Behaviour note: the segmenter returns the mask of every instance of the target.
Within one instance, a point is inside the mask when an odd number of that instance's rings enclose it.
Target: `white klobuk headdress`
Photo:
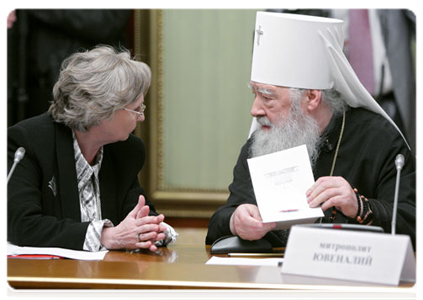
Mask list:
[[[261,12],[257,12],[251,74],[251,80],[260,83],[286,87],[324,90],[333,88],[340,92],[349,106],[354,107],[362,107],[381,115],[391,122],[396,129],[402,134],[398,127],[367,91],[360,81],[343,53],[344,38],[342,29],[343,21],[336,19],[292,14]],[[250,134],[257,128],[258,124],[254,119]]]

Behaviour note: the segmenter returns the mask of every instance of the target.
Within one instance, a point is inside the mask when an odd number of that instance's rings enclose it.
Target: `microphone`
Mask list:
[[[398,154],[396,157],[395,162],[396,167],[399,172],[402,168],[404,164],[404,156],[402,154]]]
[[[400,182],[400,176],[402,168],[404,165],[404,157],[402,154],[398,154],[395,160],[395,164],[397,171],[396,183],[395,187],[394,202],[393,212],[392,225],[391,229],[392,235],[395,235],[396,227],[397,205],[398,207],[398,197]]]
[[[21,147],[19,147],[16,151],[14,155],[14,161],[11,169],[8,175],[7,179],[7,183],[8,183],[12,175],[17,164],[21,161],[25,154],[25,148]]]

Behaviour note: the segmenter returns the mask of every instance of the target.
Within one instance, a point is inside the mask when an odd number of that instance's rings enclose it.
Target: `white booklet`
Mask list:
[[[320,207],[314,208],[310,208],[307,202],[306,192],[314,183],[314,178],[306,146],[300,146],[274,153],[253,158],[247,160],[257,203],[263,222],[277,222],[277,229],[286,229],[296,224],[314,223],[317,218],[324,216],[322,209]]]
[[[93,252],[72,250],[68,249],[60,248],[38,247],[22,247],[14,245],[8,242],[7,245],[7,253],[8,257],[13,258],[44,259],[68,258],[72,259],[83,260],[103,260],[105,256],[108,252],[108,250]]]

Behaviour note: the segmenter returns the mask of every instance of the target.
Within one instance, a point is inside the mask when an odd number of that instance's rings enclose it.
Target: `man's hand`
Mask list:
[[[250,204],[242,204],[235,210],[231,217],[230,222],[230,229],[233,235],[237,235],[241,238],[247,240],[257,240],[262,238],[266,233],[270,231],[276,227],[276,223],[263,223],[257,206]]]
[[[154,242],[165,238],[164,232],[167,228],[162,223],[164,219],[164,215],[154,216],[149,216],[149,207],[145,204],[145,200],[143,196],[139,196],[139,203],[135,207],[119,225],[115,227],[109,227],[103,228],[101,239],[102,245],[109,249],[135,249],[144,248],[153,251],[157,250],[157,248],[154,244]]]
[[[346,216],[350,218],[356,218],[358,209],[357,199],[355,193],[348,182],[342,177],[320,177],[315,183],[306,193],[308,203],[310,207],[314,208],[320,205],[323,211],[325,211],[333,206],[340,211]]]

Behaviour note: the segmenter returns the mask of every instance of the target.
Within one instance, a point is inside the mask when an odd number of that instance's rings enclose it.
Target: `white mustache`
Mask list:
[[[269,119],[265,116],[260,116],[262,117],[256,117],[257,122],[262,126],[267,126],[272,127],[273,125]]]

